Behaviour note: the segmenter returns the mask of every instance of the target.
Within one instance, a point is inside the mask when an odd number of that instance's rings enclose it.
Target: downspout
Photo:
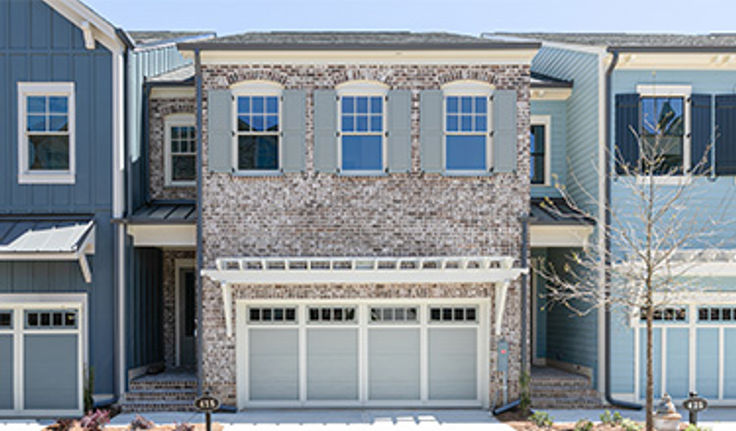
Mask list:
[[[641,410],[642,406],[640,404],[614,399],[611,390],[612,375],[611,368],[611,310],[610,305],[605,303],[605,321],[604,325],[605,339],[605,350],[604,354],[605,362],[605,401],[614,406],[629,409]],[[613,71],[617,65],[620,53],[613,49],[611,62],[606,70],[605,81],[605,132],[606,154],[611,154],[612,149],[611,134],[611,95],[612,87],[611,83]],[[611,224],[611,159],[606,156],[605,169],[605,200],[603,204],[605,209],[605,228],[607,233]],[[611,263],[610,257],[611,243],[610,236],[606,233],[604,239],[606,251],[604,255],[604,285],[606,300],[610,294],[610,274],[609,267]]]
[[[197,237],[196,256],[197,307],[196,341],[197,347],[197,388],[198,394],[202,395],[203,361],[203,338],[202,334],[203,318],[203,280],[201,273],[203,264],[202,249],[202,184],[203,180],[202,159],[202,127],[203,123],[202,112],[202,77],[200,53],[199,47],[194,49],[195,77],[196,103],[196,124],[197,150],[196,154],[197,166],[197,191],[196,189],[197,197],[196,206],[197,216],[196,233]]]

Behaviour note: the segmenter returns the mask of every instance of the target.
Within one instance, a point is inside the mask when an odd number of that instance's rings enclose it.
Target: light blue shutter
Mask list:
[[[387,107],[388,123],[387,159],[389,172],[409,172],[411,168],[411,91],[402,89],[389,91]]]
[[[305,142],[306,120],[306,94],[304,90],[293,89],[291,90],[285,90],[283,94],[282,113],[283,124],[282,127],[283,132],[282,141],[282,168],[284,172],[300,172],[304,170],[305,164]]]
[[[443,139],[443,129],[442,108],[443,98],[441,90],[423,90],[420,94],[420,147],[421,167],[423,171],[433,173],[441,173],[443,170],[442,151]]]
[[[337,98],[335,90],[314,90],[314,136],[315,144],[314,155],[315,171],[320,172],[331,172],[333,173],[337,171]]]
[[[226,90],[209,90],[208,95],[208,166],[210,171],[215,172],[232,172],[233,166],[231,158],[233,137],[232,122],[232,97],[230,91]]]
[[[493,97],[493,172],[512,172],[516,171],[517,155],[517,95],[516,90],[495,90]]]

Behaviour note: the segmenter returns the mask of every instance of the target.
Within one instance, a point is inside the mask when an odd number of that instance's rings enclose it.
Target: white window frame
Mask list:
[[[17,82],[18,96],[18,183],[23,184],[74,184],[76,171],[75,96],[75,82]],[[31,170],[27,168],[29,159],[27,120],[27,96],[63,96],[68,98],[69,169],[65,170]]]
[[[181,127],[191,127],[196,128],[196,123],[194,114],[184,113],[178,113],[166,116],[164,120],[165,133],[164,146],[164,154],[165,186],[170,187],[195,186],[196,182],[196,137],[195,140],[195,150],[193,154],[195,158],[195,179],[191,181],[173,181],[173,164],[171,146],[171,128],[176,126]]]
[[[337,149],[337,157],[338,171],[341,175],[352,176],[371,176],[382,175],[386,173],[388,165],[387,160],[387,124],[387,98],[389,86],[378,81],[360,80],[355,81],[349,81],[336,86],[337,96],[337,126],[338,130]],[[382,101],[382,130],[380,133],[374,132],[342,132],[342,98],[351,96],[356,97],[381,97]],[[342,150],[342,138],[346,135],[368,135],[381,136],[381,157],[382,165],[380,170],[351,170],[347,171],[343,169]]]
[[[235,175],[248,176],[267,176],[280,175],[283,171],[283,93],[284,87],[277,82],[264,80],[248,80],[231,85],[232,99],[232,117],[231,129],[233,133],[231,149],[232,170]],[[277,97],[279,129],[277,133],[278,146],[278,165],[276,169],[268,170],[240,170],[238,164],[238,137],[242,135],[255,135],[259,134],[270,135],[274,133],[260,132],[239,132],[237,128],[238,107],[237,102],[239,96],[250,97]]]
[[[531,115],[530,130],[532,126],[544,126],[545,130],[544,143],[545,154],[544,167],[545,171],[544,176],[544,182],[540,184],[531,183],[531,177],[530,180],[531,187],[547,187],[551,185],[551,154],[552,156],[551,147],[551,115]]]
[[[447,83],[442,86],[442,131],[443,135],[442,144],[442,170],[445,175],[454,176],[465,176],[488,175],[493,167],[493,159],[492,154],[493,144],[492,131],[493,127],[492,114],[493,105],[491,98],[494,88],[494,86],[486,82],[471,80],[460,80]],[[448,169],[446,157],[447,143],[447,97],[462,97],[464,96],[475,97],[485,97],[487,100],[487,111],[485,139],[486,143],[486,159],[485,168],[481,170],[466,170]],[[459,131],[451,133],[454,135],[480,135],[480,132],[463,132]]]
[[[692,92],[692,87],[689,85],[638,84],[636,90],[640,99],[646,97],[681,97],[683,100],[683,114],[684,120],[683,143],[683,171],[682,175],[658,175],[651,177],[656,184],[669,185],[689,184],[692,178],[692,174],[690,171],[692,166],[691,157],[691,107],[689,102]],[[638,176],[636,181],[640,184],[644,184],[648,183],[650,177],[642,176]],[[640,111],[640,122],[642,113]]]

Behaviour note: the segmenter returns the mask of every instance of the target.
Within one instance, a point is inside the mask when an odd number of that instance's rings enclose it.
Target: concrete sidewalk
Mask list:
[[[351,409],[270,410],[260,409],[229,414],[213,414],[213,421],[224,424],[226,430],[248,430],[256,428],[260,430],[318,430],[322,431],[343,430],[348,426],[350,430],[371,430],[375,431],[390,430],[404,430],[427,431],[439,429],[445,431],[481,430],[492,431],[512,431],[512,428],[497,421],[488,411],[478,410],[403,410]],[[204,415],[197,413],[161,413],[142,414],[144,417],[158,424],[168,424],[186,422],[204,422]],[[113,418],[111,425],[121,426],[129,424],[136,414],[124,414]]]

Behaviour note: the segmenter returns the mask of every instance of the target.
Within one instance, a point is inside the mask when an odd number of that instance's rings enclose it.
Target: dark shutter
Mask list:
[[[712,146],[711,125],[712,121],[711,108],[711,95],[693,94],[691,97],[691,165],[692,173],[699,175],[709,175],[711,172],[711,150]]]
[[[630,172],[638,170],[639,150],[638,135],[640,132],[640,102],[638,94],[618,94],[615,98],[615,143],[613,155],[616,162],[616,172],[623,175],[627,170]]]
[[[716,175],[736,175],[736,95],[717,95],[715,104],[716,110],[716,125],[715,132],[716,138],[715,153]]]

